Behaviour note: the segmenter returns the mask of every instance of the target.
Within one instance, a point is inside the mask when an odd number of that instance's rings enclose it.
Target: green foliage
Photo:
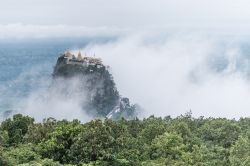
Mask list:
[[[8,137],[8,133],[9,132],[5,131],[0,130],[0,149],[3,147],[8,145],[9,135]]]
[[[201,127],[199,131],[201,135],[201,138],[204,139],[205,142],[210,142],[210,143],[225,147],[225,148],[229,148],[237,139],[239,135],[240,131],[240,127],[239,126],[235,121],[231,121],[226,119],[212,119],[210,120],[209,120]]]
[[[19,164],[28,163],[30,161],[36,160],[40,159],[40,155],[36,153],[33,145],[31,144],[24,144],[16,147],[11,147],[7,149],[3,152],[2,153],[2,161],[6,163],[9,163],[9,165],[15,165]]]
[[[87,163],[91,161],[101,160],[108,161],[113,159],[114,157],[112,153],[112,151],[114,148],[115,140],[111,133],[112,133],[111,129],[112,128],[108,126],[104,124],[103,124],[101,120],[94,120],[87,124],[86,125],[87,130],[86,130],[80,134],[76,137],[75,142],[72,146],[70,150],[71,150],[71,155],[75,162],[75,164],[82,162],[86,162]]]
[[[218,118],[210,118],[206,119],[202,117],[196,119],[191,116],[191,112],[173,119],[171,117],[159,118],[152,116],[142,120],[137,119],[131,120],[122,119],[118,121],[112,121],[111,119],[101,120],[93,120],[84,124],[77,120],[69,121],[66,120],[58,121],[52,118],[46,119],[41,123],[34,123],[34,119],[18,114],[11,119],[7,119],[1,123],[0,130],[0,165],[9,166],[58,166],[65,165],[94,166],[160,166],[164,165],[179,166],[226,166],[230,165],[235,166],[250,166],[250,118],[245,118],[238,121]]]
[[[15,161],[14,161],[2,151],[0,153],[0,165],[3,166],[10,166],[14,165]]]
[[[193,148],[193,149],[192,153],[188,154],[187,156],[183,157],[183,160],[190,165],[201,166],[215,166],[219,165],[224,166],[228,165],[228,150],[222,147],[216,146],[208,147],[204,145],[199,146],[195,145]],[[188,158],[185,158],[186,157]]]
[[[139,137],[142,139],[140,140],[148,144],[157,136],[162,134],[166,131],[167,127],[167,123],[161,118],[156,118],[153,116],[152,116],[147,119],[145,119],[143,120],[144,126],[141,132],[140,133]]]
[[[31,143],[37,144],[45,140],[49,139],[49,138],[51,134],[54,130],[56,126],[57,123],[55,119],[53,118],[43,119],[43,123],[39,123],[33,124],[29,126],[29,129],[27,133],[24,138],[24,141],[28,143],[30,142]]]
[[[231,147],[230,152],[230,162],[232,166],[246,166],[250,165],[250,141],[248,137],[240,135],[234,146]]]
[[[33,118],[26,116],[24,116],[20,114],[17,114],[13,116],[13,119],[8,119],[2,122],[1,127],[1,129],[7,131],[8,133],[8,138],[9,136],[8,143],[11,145],[16,145],[22,142],[23,140],[24,135],[27,133],[29,125],[33,124],[34,120]]]
[[[28,163],[22,164],[17,165],[19,166],[64,166],[58,162],[54,161],[50,159],[42,159],[44,160],[32,161]]]
[[[167,132],[155,138],[152,142],[149,149],[150,157],[152,159],[163,158],[178,159],[182,155],[183,149],[185,145],[183,144],[183,140],[181,136],[174,133],[169,133]]]
[[[41,155],[46,158],[51,158],[62,163],[66,163],[70,162],[70,148],[73,144],[73,141],[77,136],[83,129],[83,128],[79,121],[75,120],[71,123],[65,120],[63,121],[58,123],[58,124],[54,129],[49,135],[49,138],[42,141],[38,144],[38,148]]]

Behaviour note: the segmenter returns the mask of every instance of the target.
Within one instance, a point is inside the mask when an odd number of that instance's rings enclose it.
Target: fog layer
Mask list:
[[[90,45],[82,49],[83,52],[100,56],[106,64],[110,66],[119,90],[124,96],[130,97],[131,101],[139,103],[145,110],[143,117],[151,115],[164,116],[168,115],[177,116],[191,110],[195,116],[238,118],[244,116],[249,116],[250,102],[250,87],[248,75],[250,71],[249,64],[249,58],[247,50],[243,50],[241,43],[242,41],[238,39],[220,39],[212,37],[190,34],[192,35],[182,34],[165,37],[154,37],[147,35],[143,35],[131,36],[111,43]]]

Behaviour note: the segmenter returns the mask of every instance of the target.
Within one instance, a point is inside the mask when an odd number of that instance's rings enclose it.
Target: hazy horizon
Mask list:
[[[219,35],[223,34],[236,36],[239,35],[250,35],[250,25],[249,21],[250,17],[250,5],[247,0],[240,0],[236,3],[232,0],[225,0],[219,1],[211,0],[201,1],[191,0],[183,1],[179,0],[175,1],[167,0],[151,0],[147,1],[139,0],[129,0],[125,1],[109,0],[104,1],[100,0],[75,0],[71,1],[63,0],[36,0],[38,1],[26,0],[20,1],[16,0],[2,1],[0,8],[0,39],[7,38],[35,38],[58,37],[64,37],[116,35],[132,33],[140,33],[142,32],[149,33],[184,32],[195,31],[201,33],[211,33]]]

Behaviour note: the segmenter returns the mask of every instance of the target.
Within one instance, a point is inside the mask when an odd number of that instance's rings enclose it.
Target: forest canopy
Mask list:
[[[67,120],[57,120],[53,118],[44,119],[41,123],[36,122],[32,117],[17,114],[1,123],[0,130],[0,165],[9,166],[54,166],[69,165],[90,166],[94,165],[105,166],[141,166],[169,165],[180,166],[211,166],[224,165],[241,166],[250,165],[250,118],[242,118],[238,120],[221,118],[206,118],[202,117],[196,118],[192,117],[191,112],[175,118],[168,116],[163,118],[151,116],[144,119],[124,120],[114,121],[110,119],[101,120],[97,119],[86,123],[82,123],[78,120],[69,121]]]

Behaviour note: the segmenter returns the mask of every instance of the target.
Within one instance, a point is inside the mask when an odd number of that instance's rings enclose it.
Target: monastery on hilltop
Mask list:
[[[77,56],[76,56],[70,52],[69,51],[65,51],[63,55],[64,55],[65,60],[66,64],[79,65],[86,66],[86,67],[90,65],[95,66],[99,67],[97,68],[103,67],[103,65],[101,59],[99,58],[92,57],[82,56],[80,50],[79,52]]]

